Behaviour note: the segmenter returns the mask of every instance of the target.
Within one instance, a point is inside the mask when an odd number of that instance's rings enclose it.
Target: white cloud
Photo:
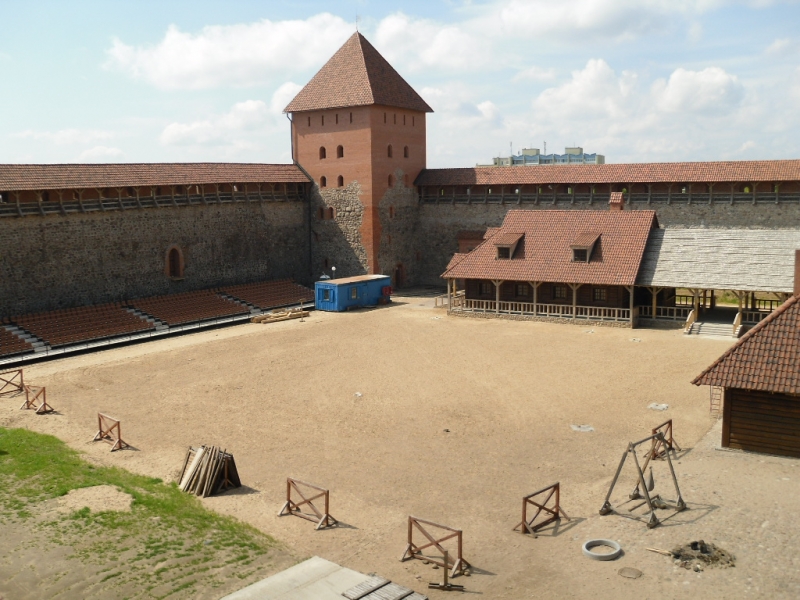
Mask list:
[[[268,106],[262,100],[249,100],[235,104],[226,114],[212,116],[208,119],[185,123],[172,123],[165,127],[160,136],[161,143],[165,145],[234,145],[243,143],[245,138],[256,130],[263,129],[270,114]]]
[[[81,145],[98,141],[107,140],[113,138],[115,134],[113,132],[100,130],[83,130],[71,128],[54,131],[43,131],[27,130],[11,134],[11,137],[21,139],[30,139],[38,141],[42,141],[57,145]]]
[[[274,114],[280,114],[284,109],[299,92],[304,87],[293,82],[286,82],[279,87],[273,95],[270,105],[270,111]]]
[[[572,72],[572,80],[560,86],[547,89],[534,100],[533,106],[535,113],[543,113],[554,117],[580,120],[595,119],[599,117],[621,118],[630,112],[629,100],[637,79],[634,73],[625,72],[619,77],[603,59],[590,59],[583,70]]]
[[[79,162],[102,162],[111,159],[117,159],[123,156],[124,153],[119,148],[97,145],[80,153],[77,160]]]
[[[614,39],[627,39],[665,30],[678,20],[704,13],[722,4],[722,0],[576,0],[566,2],[555,2],[551,0],[512,0],[493,4],[491,10],[496,13],[503,33],[517,36],[558,39],[566,34]]]
[[[459,25],[446,25],[425,19],[414,19],[399,12],[385,18],[379,23],[374,36],[374,43],[391,63],[401,64],[409,70],[430,69],[466,69],[489,64],[492,59],[488,42],[490,37],[485,32],[474,35]]]
[[[744,89],[738,78],[717,67],[709,67],[701,71],[694,71],[678,68],[670,76],[669,81],[659,80],[654,84],[653,93],[658,99],[659,108],[667,112],[686,112],[719,115],[728,112],[740,104],[744,95]]]
[[[196,34],[181,31],[177,26],[171,25],[160,43],[149,47],[135,47],[114,38],[105,66],[110,69],[116,69],[163,89],[195,89],[210,88],[228,84],[242,87],[270,82],[278,74],[321,66],[352,33],[352,24],[326,12],[301,20],[273,21],[265,19],[255,23],[224,26],[207,26]]]
[[[555,79],[556,75],[555,69],[551,68],[545,68],[537,66],[532,66],[518,72],[511,80],[515,82],[528,81],[547,81]]]

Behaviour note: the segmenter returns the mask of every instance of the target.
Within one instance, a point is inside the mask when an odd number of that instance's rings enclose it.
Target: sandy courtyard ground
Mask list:
[[[688,382],[728,347],[730,340],[689,337],[675,331],[637,330],[449,317],[428,298],[406,297],[389,307],[343,314],[313,313],[308,319],[267,325],[249,324],[27,366],[25,380],[47,387],[48,400],[60,413],[44,417],[17,410],[19,402],[0,399],[0,424],[51,433],[102,462],[174,481],[189,445],[216,444],[234,453],[245,489],[205,501],[214,510],[234,515],[287,543],[300,556],[318,555],[365,573],[375,572],[437,599],[448,595],[425,588],[442,574],[419,561],[398,562],[406,543],[406,520],[409,514],[464,529],[464,557],[474,566],[472,575],[455,581],[483,598],[800,598],[800,546],[794,538],[800,522],[797,460],[714,450],[720,434],[708,412],[708,391]],[[689,509],[650,531],[643,522],[597,513],[627,442],[645,437],[651,428],[671,417],[675,421],[675,438],[685,451],[674,465]],[[287,475],[331,488],[331,512],[343,525],[319,533],[304,519],[275,516],[284,500]],[[521,518],[521,496],[557,481],[562,485],[562,506],[573,519],[534,538],[511,531]],[[736,568],[695,573],[675,566],[669,558],[646,551],[647,547],[669,548],[698,539],[713,542],[736,555]],[[98,410],[121,419],[124,438],[137,449],[110,453],[108,444],[90,443]],[[609,563],[582,557],[582,542],[599,537],[619,540],[625,555]],[[656,465],[656,492],[674,498],[663,464]],[[632,470],[625,473],[616,498],[619,502],[633,487]],[[643,571],[641,579],[625,579],[616,572],[627,565]],[[652,402],[670,405],[665,413],[647,409]],[[592,425],[594,432],[575,432],[570,425]]]

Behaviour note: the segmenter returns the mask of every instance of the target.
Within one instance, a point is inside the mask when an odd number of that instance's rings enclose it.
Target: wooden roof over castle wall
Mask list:
[[[0,191],[46,190],[55,189],[133,187],[175,185],[194,185],[224,183],[308,183],[308,178],[297,166],[285,164],[214,163],[122,163],[118,164],[0,164]]]
[[[794,181],[800,181],[800,160],[771,160],[763,161],[644,163],[588,165],[557,165],[428,169],[422,171],[414,183],[419,186],[532,185],[542,184],[665,183],[739,182],[744,183]]]

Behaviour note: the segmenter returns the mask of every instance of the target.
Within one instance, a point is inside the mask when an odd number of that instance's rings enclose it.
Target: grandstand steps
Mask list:
[[[255,315],[263,313],[262,309],[255,305],[223,292],[218,292],[218,295],[223,298],[230,301],[247,308],[250,312],[251,315]]]
[[[8,324],[3,326],[8,332],[31,345],[34,353],[47,351],[49,347],[45,341],[16,325],[12,324]]]
[[[141,319],[153,324],[156,331],[161,331],[166,330],[170,327],[167,324],[144,312],[138,309],[131,307],[127,307],[125,310],[130,313],[133,314]]]

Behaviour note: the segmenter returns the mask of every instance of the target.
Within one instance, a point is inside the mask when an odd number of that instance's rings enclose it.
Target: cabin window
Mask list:
[[[493,286],[490,282],[482,281],[479,286],[479,291],[480,295],[491,295],[493,292]]]
[[[750,188],[749,186],[745,186],[744,189],[744,193],[750,193]]]
[[[516,297],[528,297],[530,290],[530,286],[527,284],[516,284]]]
[[[573,189],[572,187],[568,187],[567,190],[567,194],[571,194],[570,195],[573,193]]]
[[[393,154],[393,149],[391,144],[389,144],[387,150],[387,154],[389,158],[392,158]]]
[[[588,262],[588,250],[584,248],[573,248],[573,261],[578,262]]]
[[[321,176],[320,179],[320,187],[322,187],[323,188],[327,186],[327,179],[325,176]]]
[[[344,180],[342,175],[339,175],[337,179],[337,186],[341,188],[342,187],[344,186]]]
[[[567,300],[567,286],[556,285],[553,289],[553,295],[554,299],[561,300]]]
[[[403,154],[404,158],[409,158],[409,150],[408,146],[404,146]]]
[[[326,159],[326,149],[324,146],[319,148],[319,158],[322,159]]]
[[[337,158],[343,158],[344,156],[344,152],[343,147],[344,146],[341,145],[337,146]]]
[[[682,194],[686,194],[687,193],[687,189],[685,186],[681,188],[681,192]]]
[[[593,300],[597,302],[605,302],[607,299],[607,288],[593,288]]]
[[[509,259],[510,257],[510,247],[498,247],[497,250],[497,258],[500,259]]]
[[[322,300],[325,301],[330,301],[331,299],[331,290],[329,289],[323,289],[322,292]]]
[[[356,287],[352,287],[350,291],[350,299],[354,300],[358,299],[358,290]]]

